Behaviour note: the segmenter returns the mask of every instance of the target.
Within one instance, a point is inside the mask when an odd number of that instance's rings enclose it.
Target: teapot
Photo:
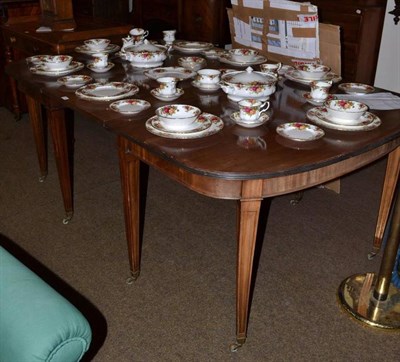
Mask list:
[[[125,51],[125,48],[129,47],[134,45],[134,41],[133,37],[130,36],[130,35],[126,36],[128,37],[122,38],[122,43],[123,41],[122,49],[120,50]]]

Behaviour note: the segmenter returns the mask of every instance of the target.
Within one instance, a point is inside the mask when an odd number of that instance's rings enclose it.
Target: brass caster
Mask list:
[[[230,344],[229,349],[230,347],[230,352],[235,353],[233,352],[237,352],[237,350],[243,346],[243,343],[237,342]]]
[[[297,205],[302,200],[303,196],[303,191],[300,191],[295,193],[293,199],[290,200],[290,204],[293,206]]]
[[[39,176],[39,182],[42,183],[44,182],[47,176],[47,174]]]
[[[374,247],[372,251],[369,253],[368,254],[368,260],[373,260],[378,253],[379,253],[380,249],[381,248]]]
[[[131,272],[131,276],[126,279],[126,284],[130,285],[134,283],[138,278],[140,274],[140,271],[136,271],[138,272]]]
[[[73,216],[73,212],[68,212],[66,216],[63,220],[63,224],[66,225],[70,222]]]

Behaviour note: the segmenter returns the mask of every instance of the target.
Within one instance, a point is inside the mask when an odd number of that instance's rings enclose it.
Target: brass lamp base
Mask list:
[[[392,285],[390,285],[388,295],[386,301],[379,301],[374,296],[374,289],[377,278],[374,273],[367,273],[365,274],[357,274],[349,277],[342,282],[338,291],[339,300],[343,308],[352,316],[358,320],[365,323],[370,326],[386,329],[400,329],[400,291]]]

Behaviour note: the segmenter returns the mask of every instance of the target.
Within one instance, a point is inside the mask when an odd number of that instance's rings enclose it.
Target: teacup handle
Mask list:
[[[266,101],[262,103],[260,107],[260,110],[264,112],[268,110],[270,106],[270,102],[268,101]]]
[[[261,137],[257,137],[257,144],[261,149],[265,150],[267,148],[267,144],[265,140]]]
[[[142,36],[143,36],[143,38],[148,36],[149,35],[149,31],[147,30],[145,30]]]

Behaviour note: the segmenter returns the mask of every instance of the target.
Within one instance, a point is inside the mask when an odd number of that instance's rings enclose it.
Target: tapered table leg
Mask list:
[[[26,97],[29,115],[31,125],[33,133],[38,158],[40,170],[40,174],[39,181],[42,182],[44,181],[48,173],[47,143],[47,137],[41,110],[41,104],[35,100],[31,97],[27,95]]]
[[[73,192],[72,171],[70,163],[68,141],[66,113],[64,109],[47,109],[47,115],[52,137],[54,152],[63,199],[66,216],[63,220],[63,224],[68,224],[73,216]]]
[[[344,280],[339,287],[339,300],[345,310],[358,320],[363,322],[371,326],[389,329],[400,329],[400,291],[391,284],[392,273],[400,243],[400,198],[398,194],[395,200],[393,217],[390,232],[384,252],[379,273],[377,276],[372,273],[354,275]]]
[[[400,147],[398,147],[388,155],[388,158],[384,182],[376,228],[374,241],[373,246],[373,251],[369,254],[369,258],[374,257],[379,251],[381,247],[383,237],[389,214],[391,206],[400,169]]]
[[[18,92],[17,83],[15,79],[11,77],[8,77],[9,84],[10,86],[12,105],[13,112],[16,120],[20,120],[21,118],[21,112],[19,100],[19,96]],[[6,64],[9,64],[13,62],[13,51],[12,47],[6,45],[5,50],[5,54]]]
[[[231,345],[231,351],[235,351],[245,343],[247,334],[248,319],[250,304],[250,292],[252,280],[253,263],[259,216],[262,198],[262,181],[256,180],[254,181],[244,181],[242,185],[242,198],[239,202],[237,215],[238,231],[237,271],[236,314],[236,343]]]
[[[121,180],[123,193],[124,212],[125,222],[125,227],[128,244],[128,250],[131,272],[131,277],[126,281],[130,283],[139,277],[140,271],[140,215],[140,160],[133,155],[130,151],[131,143],[120,136],[118,140],[119,148],[119,156]]]

